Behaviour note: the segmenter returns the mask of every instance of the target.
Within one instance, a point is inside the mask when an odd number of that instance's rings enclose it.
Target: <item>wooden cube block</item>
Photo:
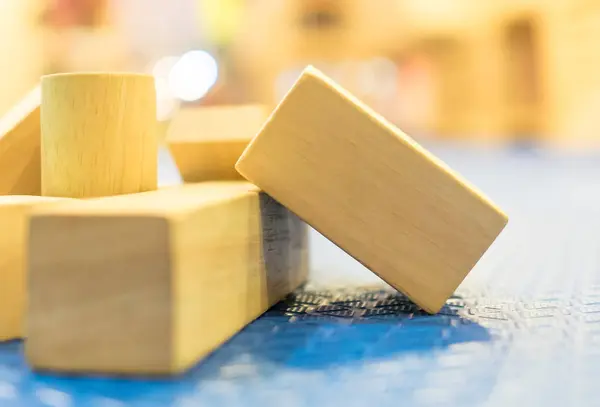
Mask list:
[[[267,118],[269,112],[265,107],[258,105],[241,105],[239,106],[225,106],[199,107],[182,109],[174,118],[168,131],[167,142],[170,151],[179,169],[183,179],[187,182],[195,182],[213,180],[239,180],[243,179],[235,169],[235,164],[251,139],[256,135]]]
[[[309,66],[304,72],[237,163],[236,168],[245,177],[269,194],[428,312],[434,313],[438,311],[498,235],[507,222],[507,217],[491,202],[465,180],[415,142],[317,70]]]
[[[40,144],[40,90],[39,85],[27,95],[0,119],[0,195],[41,195]]]
[[[204,357],[304,281],[307,273],[306,225],[279,204],[246,182],[222,182],[179,186],[151,192],[79,201],[36,212],[31,221],[29,255],[30,267],[27,357],[33,368],[72,372],[92,372],[126,374],[169,374],[183,371]]]
[[[60,198],[54,198],[34,196],[18,196],[0,196],[0,341],[19,338],[23,336],[22,327],[23,312],[25,303],[25,273],[25,253],[29,213],[32,207],[57,202]]]

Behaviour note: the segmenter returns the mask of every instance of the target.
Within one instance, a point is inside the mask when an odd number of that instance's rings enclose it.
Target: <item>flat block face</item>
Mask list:
[[[269,110],[265,106],[259,105],[231,105],[229,106],[218,106],[185,108],[179,111],[172,121],[169,127],[168,138],[169,143],[224,141],[231,140],[243,140],[250,141],[260,129],[269,114]]]
[[[29,306],[27,318],[27,357],[37,368],[80,371],[132,370],[137,369],[152,373],[163,370],[169,363],[171,317],[170,270],[168,223],[165,219],[149,216],[75,216],[39,217],[35,215],[31,220],[29,248]]]
[[[182,177],[185,182],[198,182],[216,180],[243,180],[241,176],[235,169],[235,164],[247,146],[250,139],[242,141],[235,140],[189,143],[173,143],[169,144],[169,150],[179,170]]]
[[[0,341],[15,339],[23,336],[22,323],[25,300],[26,271],[25,266],[25,253],[28,219],[31,208],[35,206],[57,201],[57,199],[32,196],[0,196],[0,337]]]
[[[36,87],[0,119],[0,195],[41,195],[40,142],[40,88]]]
[[[235,166],[239,172],[389,283],[429,312],[437,312],[495,239],[507,222],[506,216],[487,199],[464,180],[412,140],[314,68],[307,68],[256,138],[251,143]]]
[[[273,255],[263,253],[263,228],[258,189],[245,182],[224,182],[188,185],[140,194],[119,196],[61,204],[49,210],[36,211],[31,221],[29,250],[30,266],[27,357],[33,368],[72,372],[90,372],[128,374],[169,374],[183,371],[205,356],[301,283],[306,276],[306,229],[302,223],[285,220],[285,226],[274,237],[279,240],[285,267],[280,271],[272,271],[282,260],[270,260]],[[300,238],[290,239],[289,225],[294,225],[294,234],[301,234]],[[284,248],[293,245],[294,256]]]
[[[183,179],[187,182],[195,182],[215,180],[241,180],[242,178],[234,167],[237,160],[249,142],[257,133],[268,116],[268,110],[263,105],[241,105],[237,106],[220,106],[187,108],[180,110],[173,119],[168,131],[167,142],[170,151],[179,169]]]

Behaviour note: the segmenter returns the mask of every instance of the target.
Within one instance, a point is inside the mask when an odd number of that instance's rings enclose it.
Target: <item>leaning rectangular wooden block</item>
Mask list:
[[[22,323],[26,292],[25,287],[26,271],[25,260],[26,256],[25,252],[27,237],[27,230],[30,212],[33,207],[58,202],[60,198],[33,196],[0,196],[0,341],[15,339],[23,337]]]
[[[244,179],[235,171],[235,163],[250,141],[257,133],[268,116],[268,111],[263,105],[240,105],[236,106],[218,106],[185,108],[178,112],[170,124],[167,136],[167,145],[185,182],[196,182],[214,180],[240,180]]]
[[[41,96],[40,87],[37,86],[3,116],[0,119],[0,195],[41,195],[41,188],[40,139],[41,135],[40,120],[40,102]]]
[[[28,335],[26,354],[31,365],[37,369],[73,372],[93,372],[123,374],[168,374],[184,371],[217,347],[304,281],[307,274],[306,225],[285,208],[247,182],[222,182],[185,185],[147,193],[101,198],[60,205],[50,210],[36,211],[30,224]]]
[[[236,168],[242,175],[279,201],[320,232],[427,311],[434,313],[438,311],[487,249],[507,223],[507,217],[492,203],[465,180],[415,142],[317,70],[308,67],[237,162]]]

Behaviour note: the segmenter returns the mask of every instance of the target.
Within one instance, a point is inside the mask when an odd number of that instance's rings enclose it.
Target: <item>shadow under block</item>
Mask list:
[[[249,142],[258,132],[270,113],[263,105],[240,105],[238,106],[218,106],[185,108],[177,113],[170,125],[167,137],[168,147],[185,182],[195,182],[213,180],[239,180],[243,179],[235,169],[235,164]]]
[[[112,73],[76,73],[50,75],[42,77],[41,135],[42,194],[46,196],[60,196],[78,198],[89,198],[148,191],[157,189],[157,160],[158,150],[155,85],[153,77],[148,75]]]
[[[0,119],[0,195],[41,195],[40,142],[40,90],[39,85],[26,96]]]
[[[93,372],[123,374],[171,374],[186,370],[232,336],[303,282],[307,275],[307,226],[282,206],[247,182],[216,182],[185,185],[146,193],[88,200],[36,212],[31,221],[29,255],[30,269],[26,354],[31,365],[36,369],[72,372]]]
[[[50,203],[54,203],[62,199],[36,196],[14,196],[0,196],[0,341],[15,339],[23,337],[22,326],[26,292],[25,287],[26,272],[25,267],[27,232],[29,213],[33,207]]]
[[[242,175],[281,203],[372,271],[430,313],[437,312],[492,243],[507,223],[507,217],[477,190],[411,139],[314,68],[308,67],[237,162],[236,168]]]

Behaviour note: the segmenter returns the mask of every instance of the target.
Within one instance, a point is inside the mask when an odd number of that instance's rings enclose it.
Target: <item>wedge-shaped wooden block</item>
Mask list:
[[[242,175],[272,196],[386,281],[431,313],[437,312],[505,226],[508,218],[475,188],[412,140],[317,70],[309,66],[304,72],[237,163],[236,168]]]
[[[187,108],[180,111],[174,118],[169,128],[167,139],[169,149],[179,169],[183,179],[187,182],[195,182],[213,180],[238,180],[243,179],[235,169],[235,163],[250,141],[258,132],[268,116],[268,110],[260,105],[242,105],[238,106],[220,106]]]
[[[25,287],[25,254],[27,235],[27,229],[30,211],[34,206],[45,205],[58,202],[60,198],[32,196],[0,196],[0,341],[23,337],[22,324],[26,292]]]
[[[40,86],[34,89],[0,119],[0,195],[41,195],[40,142]]]
[[[124,374],[169,374],[183,371],[205,356],[295,288],[305,279],[307,271],[306,225],[285,208],[247,182],[221,182],[189,185],[133,195],[126,195],[62,204],[50,210],[36,212],[30,224],[28,335],[25,352],[33,368],[72,372],[94,372]]]

